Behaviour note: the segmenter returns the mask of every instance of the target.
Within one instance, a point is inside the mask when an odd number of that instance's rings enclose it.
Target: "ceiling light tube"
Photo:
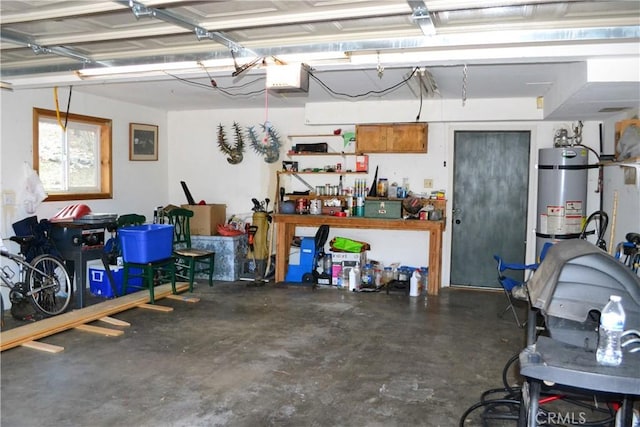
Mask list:
[[[233,58],[224,58],[220,59],[212,59],[200,61],[197,63],[202,67],[208,68],[229,67],[233,67],[234,63]]]
[[[182,70],[186,71],[188,70],[201,69],[198,63],[194,61],[189,61],[187,62],[163,63],[130,65],[126,66],[108,67],[83,69],[76,72],[80,77],[88,77],[114,75],[137,73],[147,73]]]
[[[357,65],[376,65],[379,63],[389,64],[394,63],[415,63],[429,59],[429,54],[426,52],[387,52],[389,53],[363,54],[352,54],[350,57],[350,63]]]
[[[289,63],[309,63],[319,61],[332,61],[343,62],[349,58],[344,52],[340,51],[329,51],[327,52],[310,52],[306,53],[302,52],[298,53],[286,54],[277,55],[277,59]]]

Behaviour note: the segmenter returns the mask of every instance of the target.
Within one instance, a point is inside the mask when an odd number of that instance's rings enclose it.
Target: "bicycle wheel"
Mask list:
[[[34,306],[38,311],[47,316],[53,316],[64,312],[67,308],[71,299],[72,293],[72,284],[64,264],[61,260],[53,256],[44,254],[34,258],[30,264],[32,268],[28,269],[26,278],[29,288],[29,295]]]

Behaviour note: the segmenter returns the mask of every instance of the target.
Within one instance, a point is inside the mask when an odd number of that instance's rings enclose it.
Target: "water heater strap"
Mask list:
[[[592,164],[590,165],[537,165],[538,169],[549,170],[559,169],[562,170],[576,170],[591,169],[599,167],[599,165],[597,164]]]
[[[567,239],[576,239],[580,237],[580,233],[574,233],[558,235],[553,235],[536,232],[536,236],[542,238],[546,238],[562,240]]]

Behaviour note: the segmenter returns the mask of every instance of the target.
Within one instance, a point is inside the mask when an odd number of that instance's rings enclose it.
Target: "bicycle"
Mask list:
[[[627,233],[625,236],[625,241],[617,244],[614,257],[631,269],[634,273],[638,273],[640,268],[640,234],[636,233]]]
[[[22,237],[14,236],[9,239],[19,244],[21,249],[18,254],[10,252],[6,247],[0,245],[0,256],[14,262],[18,268],[17,282],[15,279],[16,274],[10,265],[5,265],[0,268],[0,285],[10,288],[9,299],[12,304],[21,304],[27,299],[39,314],[49,317],[63,313],[68,307],[72,297],[72,283],[64,263],[61,259],[50,254],[40,254],[28,262],[25,257],[24,250],[33,239],[33,236]],[[4,320],[4,302],[0,294],[0,305],[2,320]]]

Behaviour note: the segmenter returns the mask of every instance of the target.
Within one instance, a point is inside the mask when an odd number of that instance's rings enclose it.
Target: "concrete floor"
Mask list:
[[[443,289],[439,297],[412,298],[400,293],[351,293],[334,289],[311,290],[308,286],[277,286],[249,287],[246,282],[198,285],[194,294],[202,299],[194,304],[165,299],[158,303],[176,308],[168,314],[135,308],[112,316],[132,323],[121,337],[107,337],[71,330],[46,338],[41,341],[66,347],[63,353],[50,354],[19,347],[1,353],[1,426],[431,426],[457,426],[464,411],[479,400],[482,391],[502,386],[501,373],[506,361],[524,346],[524,332],[516,327],[511,316],[500,320],[497,315],[505,306],[505,296],[497,292]]]

